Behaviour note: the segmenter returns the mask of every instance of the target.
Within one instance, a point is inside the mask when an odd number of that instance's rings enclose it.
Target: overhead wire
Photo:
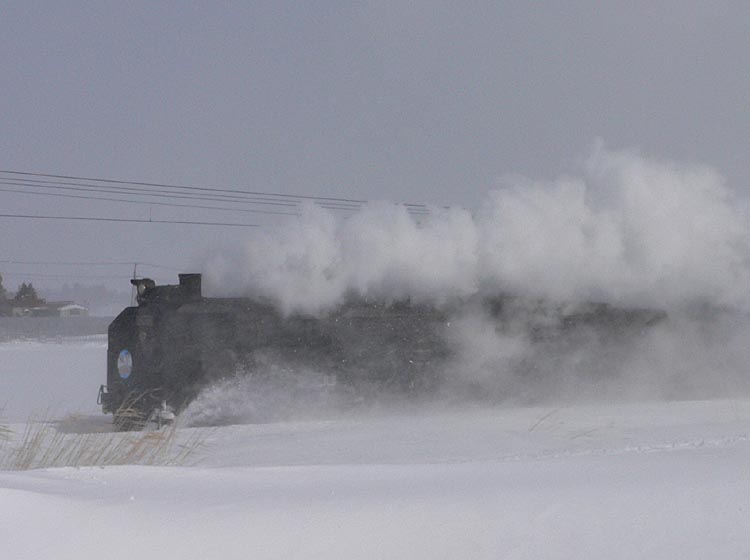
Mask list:
[[[301,212],[290,212],[271,210],[264,210],[253,208],[231,208],[216,206],[209,206],[197,204],[183,204],[172,202],[165,202],[146,200],[132,200],[114,197],[66,194],[56,192],[52,193],[26,190],[4,188],[0,187],[0,192],[37,196],[49,196],[61,198],[115,202],[152,206],[159,206],[208,210],[227,211],[269,215],[276,215],[299,216]],[[138,193],[137,195],[164,198],[175,198],[195,200],[206,200],[237,204],[270,204],[294,208],[295,204],[248,201],[234,199],[228,200],[211,197],[199,197],[180,195],[173,196],[155,193]],[[29,185],[0,180],[0,185],[21,186],[44,189],[68,190],[101,193],[117,193],[117,191],[98,189],[83,189],[76,187]],[[322,208],[343,211],[355,212],[360,211],[360,207],[329,204],[317,204]],[[427,215],[430,211],[411,207],[406,209],[412,215]]]
[[[4,270],[0,271],[0,277],[11,278],[33,278],[70,279],[96,279],[119,280],[123,278],[124,274],[92,274],[80,272],[89,267],[143,267],[174,272],[183,272],[185,267],[179,268],[137,260],[133,261],[55,261],[30,260],[0,259],[0,265],[18,265],[41,266],[47,267],[51,266],[78,267],[79,272],[67,272],[54,273],[30,271]],[[169,281],[158,273],[157,275],[149,274],[150,277],[158,281],[165,283]],[[124,276],[130,276],[129,272]]]
[[[369,201],[360,199],[251,191],[231,188],[199,187],[181,185],[130,181],[8,170],[0,170],[0,185],[19,188],[0,188],[0,192],[16,194],[154,206],[216,211],[227,211],[269,215],[299,216],[298,207],[306,201],[311,201],[321,208],[351,213],[359,212]],[[116,217],[1,213],[0,218],[121,223],[191,225],[254,228],[260,224],[193,220],[148,219]],[[146,262],[82,261],[62,261],[0,260],[1,264],[14,264],[56,266],[143,266],[179,272],[181,269]],[[5,277],[74,278],[121,278],[121,275],[62,274],[4,271]],[[430,215],[430,208],[425,204],[401,203],[408,213],[416,217]],[[232,207],[194,204],[190,201],[208,201],[232,205]],[[284,209],[253,208],[252,205],[280,207]],[[174,200],[186,201],[181,204]]]
[[[294,211],[305,201],[312,201],[319,207],[331,210],[357,213],[369,201],[336,197],[315,196],[190,186],[105,179],[5,170],[0,170],[0,184],[16,188],[0,188],[0,192],[27,195],[143,205],[217,211],[228,211],[259,214],[299,216],[299,212]],[[259,227],[259,224],[193,220],[174,220],[58,215],[1,213],[0,218],[122,223],[191,225],[237,227]],[[1,264],[16,264],[54,266],[143,266],[179,272],[181,269],[146,262],[0,260]],[[87,278],[120,279],[121,275],[66,274],[4,271],[5,277],[56,278]],[[402,203],[403,207],[414,216],[427,215],[431,212],[425,204]],[[232,207],[173,202],[176,200],[191,201],[209,201],[232,205]],[[286,207],[289,211],[252,208],[247,205]],[[157,198],[162,200],[142,200]]]
[[[39,215],[23,214],[8,214],[2,213],[0,218],[38,219],[47,220],[59,220],[82,221],[133,223],[148,223],[165,224],[188,225],[220,226],[235,227],[245,227],[249,228],[260,227],[259,224],[216,222],[209,222],[186,220],[170,220],[148,219],[124,218],[94,217],[72,216]]]
[[[289,199],[283,199],[261,198],[222,194],[201,194],[197,195],[171,192],[167,190],[154,190],[131,187],[109,186],[105,187],[85,183],[55,182],[21,178],[10,180],[6,177],[0,176],[0,184],[14,186],[53,190],[60,190],[125,195],[135,195],[152,197],[237,203],[280,206],[292,208],[299,206],[302,202]],[[336,202],[330,202],[316,201],[315,204],[326,209],[346,211],[360,211],[364,203]],[[423,213],[428,212],[426,205],[420,204],[407,203],[402,205],[411,213]],[[6,192],[12,192],[24,194],[30,191],[24,191],[5,189]],[[108,200],[127,202],[121,199],[108,198]]]
[[[162,191],[151,192],[147,191],[131,193],[123,191],[129,191],[133,189],[109,188],[104,188],[86,185],[68,186],[70,184],[43,185],[31,184],[0,180],[0,184],[31,187],[54,190],[103,193],[123,195],[124,194],[164,198],[195,200],[202,200],[233,203],[240,202],[263,205],[269,205],[287,207],[295,207],[298,205],[291,202],[281,201],[265,201],[247,200],[240,197],[232,197],[228,195],[202,196],[169,193]]]
[[[258,191],[251,191],[236,189],[231,189],[212,187],[199,187],[171,184],[130,181],[101,178],[62,175],[10,170],[0,170],[0,173],[27,176],[52,178],[59,179],[79,181],[89,181],[122,185],[131,185],[157,187],[196,191],[209,191],[218,192],[237,193],[262,196],[270,196],[282,198],[328,201],[332,201],[366,204],[367,200],[307,195],[294,195],[282,193],[274,193]]]
[[[208,187],[198,187],[170,184],[117,180],[10,170],[0,170],[0,184],[18,188],[0,188],[0,192],[16,194],[131,204],[228,212],[239,212],[263,215],[299,215],[298,206],[309,199],[322,208],[356,214],[366,204],[366,200],[332,197],[300,195]],[[120,223],[186,225],[253,228],[260,224],[191,219],[175,220],[151,218],[149,211],[149,219],[142,218],[9,213],[0,214],[0,218],[42,220]],[[429,215],[429,209],[425,204],[403,203],[403,207],[414,217]],[[187,201],[209,201],[232,205],[232,207],[175,202],[176,199]],[[290,211],[253,208],[246,205],[278,206]],[[70,194],[71,190],[80,194]],[[157,198],[161,200],[144,200]]]
[[[72,186],[96,189],[115,189],[107,192],[112,192],[127,191],[135,193],[150,193],[155,192],[172,194],[176,195],[180,193],[166,188],[144,188],[136,186],[125,186],[105,184],[106,185],[58,180],[53,181],[37,179],[32,179],[20,177],[2,177],[3,179],[17,181],[35,186],[54,185],[61,185]],[[226,198],[232,200],[242,199],[265,202],[278,202],[283,201],[289,205],[295,205],[297,201],[283,199],[275,195],[258,196],[252,195],[245,196],[240,194],[241,190],[236,194],[231,194],[217,193],[209,190],[208,193],[212,196]],[[206,196],[199,194],[196,196]],[[0,171],[0,177],[3,172]],[[202,190],[197,187],[196,190]]]
[[[38,261],[20,260],[2,259],[0,264],[44,265],[57,266],[133,266],[131,265],[145,266],[180,272],[182,269],[171,267],[164,265],[145,262],[139,260],[129,261]]]
[[[213,210],[272,215],[298,216],[299,214],[295,212],[288,212],[247,208],[232,208],[213,206],[185,204],[154,201],[148,201],[130,200],[117,198],[67,194],[59,193],[50,193],[12,189],[8,189],[0,187],[0,192],[18,193],[18,194],[55,197],[87,200],[108,201],[151,206],[159,206]],[[1,180],[0,184],[6,184]]]
[[[359,210],[369,202],[363,199],[302,195],[210,187],[198,187],[172,184],[117,180],[67,175],[62,175],[10,170],[0,170],[0,178],[24,183],[16,186],[33,186],[41,188],[76,190],[93,190],[100,193],[121,194],[141,194],[147,196],[155,196],[204,200],[241,202],[255,204],[262,204],[296,206],[305,200],[311,200],[323,207],[334,210]],[[430,212],[426,204],[401,203],[411,214],[425,214]],[[189,191],[196,194],[191,196],[187,193],[178,191]],[[2,173],[14,177],[1,177]],[[56,179],[52,181],[44,179]],[[150,187],[145,189],[139,187]]]
[[[3,277],[41,278],[80,279],[106,279],[121,280],[124,276],[113,274],[109,275],[103,274],[95,274],[91,275],[87,274],[66,274],[48,273],[26,272],[2,272]]]

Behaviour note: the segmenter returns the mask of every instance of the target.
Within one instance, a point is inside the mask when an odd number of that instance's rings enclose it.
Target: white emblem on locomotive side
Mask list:
[[[127,349],[123,349],[119,354],[117,362],[117,369],[119,374],[122,379],[127,379],[131,375],[132,369],[132,357],[130,353]]]

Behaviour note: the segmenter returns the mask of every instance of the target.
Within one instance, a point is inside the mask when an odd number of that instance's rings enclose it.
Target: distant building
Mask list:
[[[89,308],[69,301],[63,302],[39,302],[42,304],[32,307],[13,306],[11,311],[11,315],[17,317],[22,317],[26,316],[35,317],[68,317],[89,316]]]
[[[82,316],[89,316],[89,309],[86,307],[75,303],[71,303],[58,308],[59,316],[63,317]]]

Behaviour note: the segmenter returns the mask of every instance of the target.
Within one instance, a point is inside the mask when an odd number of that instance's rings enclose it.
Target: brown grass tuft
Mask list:
[[[163,427],[159,430],[146,428],[136,432],[121,432],[70,434],[58,430],[56,424],[46,419],[30,419],[18,441],[14,442],[11,431],[6,428],[6,437],[0,446],[0,470],[25,470],[42,468],[123,465],[179,465],[194,464],[198,461],[197,452],[205,447],[206,440],[212,431],[192,429],[184,438],[177,422]]]

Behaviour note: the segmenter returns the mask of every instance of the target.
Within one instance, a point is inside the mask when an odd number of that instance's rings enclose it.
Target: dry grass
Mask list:
[[[0,421],[0,465],[2,457],[8,452],[6,450],[9,442],[12,436],[13,432],[7,425]],[[0,417],[2,416],[3,408],[0,408]]]
[[[0,465],[2,465],[2,458],[7,454],[7,450],[9,443],[13,433],[11,429],[7,425],[0,423]]]
[[[43,419],[37,420],[31,419],[18,439],[12,438],[12,432],[6,427],[0,433],[6,436],[0,443],[0,470],[26,470],[39,468],[126,465],[180,465],[195,464],[198,460],[198,452],[204,448],[206,439],[212,432],[205,430],[193,430],[184,438],[177,422],[156,430],[145,428],[139,432],[77,433],[65,433],[58,430],[56,423]]]

